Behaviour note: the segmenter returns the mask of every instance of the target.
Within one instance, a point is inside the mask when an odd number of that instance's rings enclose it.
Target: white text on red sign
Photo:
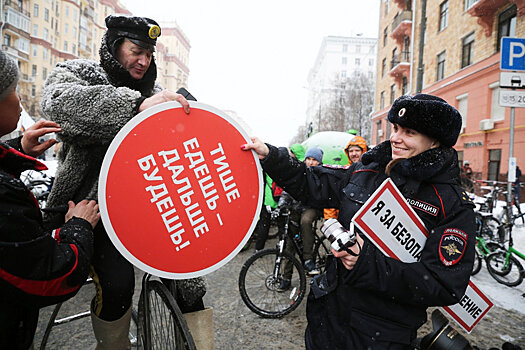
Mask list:
[[[194,237],[197,238],[210,231],[199,202],[193,200],[194,191],[187,173],[185,166],[192,172],[206,201],[207,208],[211,211],[216,210],[219,193],[213,180],[203,152],[200,148],[197,138],[196,137],[183,142],[185,163],[181,158],[177,149],[157,151],[157,159],[162,160],[162,167],[171,172],[171,181],[176,187],[176,193],[181,203],[184,207],[184,211],[191,225]],[[159,173],[159,169],[153,153],[137,160],[139,166],[143,173],[144,178],[149,182],[144,189],[151,194],[150,202],[155,204],[166,229],[177,251],[189,245],[192,237],[187,235],[184,228],[167,187],[165,180]],[[229,203],[241,196],[237,187],[221,143],[218,143],[217,147],[209,152],[211,156],[223,190]],[[215,213],[221,227],[222,221],[219,213]]]

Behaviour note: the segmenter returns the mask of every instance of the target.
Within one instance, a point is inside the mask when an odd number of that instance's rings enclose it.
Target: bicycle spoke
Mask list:
[[[243,300],[248,307],[254,312],[261,316],[270,318],[283,316],[296,308],[304,296],[306,285],[306,279],[304,271],[301,264],[297,260],[288,253],[284,252],[281,263],[279,274],[274,277],[274,272],[276,261],[277,249],[269,249],[258,253],[249,258],[241,270],[239,278],[239,289]],[[290,285],[283,287],[281,284],[285,276],[285,265],[292,263],[292,271],[290,281]]]

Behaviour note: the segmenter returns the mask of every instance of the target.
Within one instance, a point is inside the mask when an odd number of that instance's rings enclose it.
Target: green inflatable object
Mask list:
[[[348,158],[344,150],[345,146],[355,136],[346,132],[330,131],[322,131],[324,132],[319,132],[313,135],[302,143],[306,151],[311,147],[320,147],[323,151],[323,164],[340,165],[348,165]]]

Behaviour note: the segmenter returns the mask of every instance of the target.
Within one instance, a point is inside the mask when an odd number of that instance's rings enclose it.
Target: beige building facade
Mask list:
[[[499,95],[502,90],[499,85],[500,44],[502,36],[525,37],[525,2],[518,0],[381,0],[376,94],[373,118],[372,142],[377,144],[389,138],[392,126],[386,120],[388,111],[394,100],[404,94],[427,93],[439,96],[458,109],[463,116],[463,126],[456,147],[460,163],[467,159],[479,179],[503,180],[508,170],[510,127],[510,109],[499,106]],[[525,109],[515,108],[514,154],[521,169],[525,169],[525,150]]]
[[[79,58],[99,60],[99,50],[101,39],[106,29],[104,19],[111,14],[132,14],[117,0],[0,0],[0,26],[2,38],[2,49],[18,62],[21,74],[19,90],[23,106],[30,115],[37,119],[42,115],[39,107],[41,90],[47,76],[58,62]],[[189,71],[189,55],[191,46],[188,38],[177,25],[173,24],[167,27],[161,26],[162,34],[158,41],[156,56],[158,72],[158,81],[166,88],[175,90],[181,86],[187,86]]]

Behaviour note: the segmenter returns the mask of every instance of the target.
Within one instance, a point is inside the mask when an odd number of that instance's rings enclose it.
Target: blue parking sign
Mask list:
[[[500,69],[502,70],[525,71],[525,38],[503,37],[501,44],[501,54]]]

